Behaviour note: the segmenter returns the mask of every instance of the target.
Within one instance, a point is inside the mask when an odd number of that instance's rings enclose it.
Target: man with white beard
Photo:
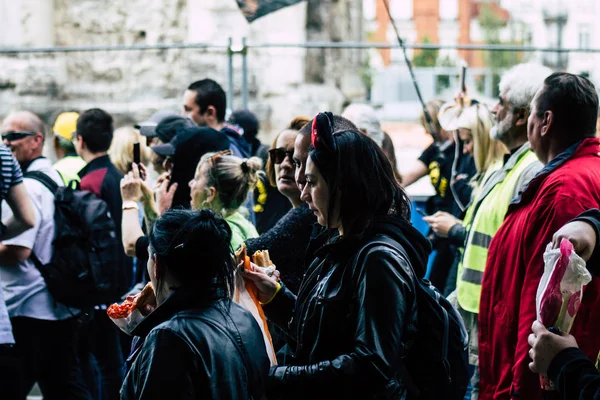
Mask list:
[[[517,65],[503,75],[499,85],[500,92],[498,104],[491,110],[497,122],[490,132],[492,139],[501,141],[511,153],[505,156],[503,167],[490,176],[482,185],[471,206],[473,213],[468,212],[463,225],[467,230],[464,250],[457,277],[457,290],[449,296],[457,307],[463,318],[469,334],[469,362],[475,369],[472,381],[472,399],[478,399],[478,318],[482,279],[488,255],[488,248],[493,237],[500,227],[511,201],[518,196],[527,183],[541,170],[542,165],[530,148],[527,137],[527,123],[530,112],[530,104],[537,90],[542,87],[544,80],[552,71],[538,64],[529,63]]]

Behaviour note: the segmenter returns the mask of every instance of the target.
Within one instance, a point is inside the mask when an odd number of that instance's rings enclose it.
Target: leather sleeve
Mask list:
[[[582,400],[589,399],[600,399],[600,373],[595,367],[593,362],[580,350],[576,348],[568,348],[559,353],[552,361],[549,367],[548,374],[549,378],[555,382],[562,398],[569,399],[578,399]]]
[[[164,399],[168,398],[177,399],[196,399],[194,380],[197,375],[197,366],[192,357],[193,352],[186,342],[173,331],[166,329],[156,329],[149,334],[144,343],[124,382],[121,392],[121,399]]]
[[[465,247],[466,234],[467,234],[466,228],[461,224],[456,224],[448,231],[448,240],[454,245],[460,247]]]
[[[600,276],[600,210],[596,209],[591,209],[579,215],[574,221],[581,221],[586,222],[592,226],[596,233],[596,245],[593,253],[587,263],[587,267],[590,272],[591,273],[596,276]]]
[[[281,281],[282,288],[272,301],[268,304],[263,306],[263,310],[268,319],[289,334],[290,323],[295,311],[296,297]]]
[[[309,365],[271,367],[269,381],[271,390],[276,389],[292,392],[297,388],[315,383],[343,387],[351,386],[360,387],[377,387],[392,391],[398,389],[398,381],[393,381],[398,371],[398,363],[404,350],[403,339],[408,309],[411,313],[414,302],[413,294],[415,290],[411,267],[396,254],[386,249],[373,251],[364,258],[364,264],[359,268],[360,274],[355,281],[355,306],[358,312],[354,329],[354,347],[346,354],[342,354],[334,359],[324,361]]]

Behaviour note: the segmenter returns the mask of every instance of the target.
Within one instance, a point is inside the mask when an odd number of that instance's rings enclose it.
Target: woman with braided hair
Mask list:
[[[321,113],[313,120],[311,145],[305,171],[306,183],[302,187],[301,199],[309,205],[328,238],[325,245],[316,251],[316,257],[307,270],[297,296],[282,284],[257,271],[243,271],[245,278],[255,282],[267,316],[289,334],[293,353],[283,365],[272,367],[269,376],[268,393],[286,399],[406,399],[407,390],[400,373],[406,335],[416,318],[415,284],[417,275],[423,276],[430,248],[428,241],[410,225],[410,205],[408,197],[396,180],[390,162],[374,141],[356,130],[333,131],[331,113]]]

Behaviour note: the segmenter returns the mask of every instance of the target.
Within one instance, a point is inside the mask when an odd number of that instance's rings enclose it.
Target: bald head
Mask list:
[[[45,128],[43,123],[37,115],[28,111],[18,111],[9,114],[3,121],[2,126],[2,131],[5,136],[3,139],[4,143],[9,147],[17,159],[22,165],[27,163],[34,159],[42,156],[45,133]],[[15,133],[13,137],[5,134]]]
[[[24,131],[30,131],[38,133],[45,137],[45,128],[43,123],[39,117],[35,114],[31,112],[27,111],[17,111],[9,114],[4,120],[2,125],[3,131],[7,131],[4,128],[6,124],[10,124],[13,126],[15,126]]]

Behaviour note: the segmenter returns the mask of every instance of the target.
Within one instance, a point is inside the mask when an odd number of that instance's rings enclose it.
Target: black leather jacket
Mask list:
[[[223,299],[207,299],[206,295],[200,296],[190,292],[181,294],[178,290],[142,322],[133,332],[142,342],[136,343],[135,348],[127,363],[130,367],[121,390],[121,399],[261,399],[270,364],[260,328],[251,314],[238,305]]]
[[[406,399],[406,390],[400,376],[401,360],[406,350],[404,344],[407,337],[416,331],[415,273],[423,274],[430,248],[429,242],[402,218],[389,216],[376,224],[371,235],[358,243],[342,239],[320,249],[315,260],[308,269],[297,298],[285,287],[268,306],[263,307],[267,316],[289,333],[294,354],[284,365],[271,368],[268,387],[269,399],[279,396],[286,399]]]

